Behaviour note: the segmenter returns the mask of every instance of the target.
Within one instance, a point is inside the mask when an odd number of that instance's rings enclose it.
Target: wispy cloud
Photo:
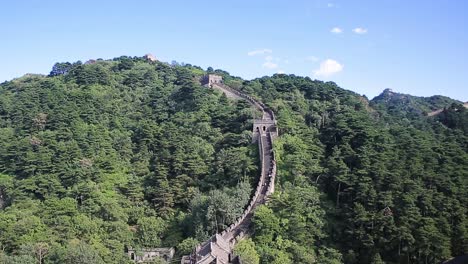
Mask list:
[[[354,33],[359,34],[366,34],[368,30],[364,28],[358,27],[356,28],[354,28],[353,31]]]
[[[254,50],[247,53],[248,56],[262,55],[267,54],[271,54],[272,52],[272,50],[270,49],[261,49],[257,50]]]
[[[271,54],[274,52],[270,49],[264,48],[266,49],[263,49],[253,50],[247,53],[248,56],[259,56],[263,57],[264,61],[263,65],[262,63],[262,68],[271,69],[276,69],[280,68],[278,63],[282,61],[282,59],[277,57],[273,57]]]
[[[306,61],[315,62],[319,61],[319,58],[315,56],[307,56],[305,59]]]
[[[319,77],[328,77],[332,75],[341,72],[345,66],[332,59],[328,59],[320,63],[320,68],[314,71],[314,76]]]
[[[331,29],[330,32],[336,34],[340,34],[344,31],[342,29],[338,27],[335,27]]]
[[[263,66],[261,67],[269,69],[274,69],[278,68],[278,64],[274,63],[271,61],[267,61],[261,65]]]
[[[270,55],[269,55],[265,57],[265,61],[262,65],[263,68],[271,69],[275,69],[279,67],[280,66],[276,63],[274,62],[278,62],[282,60],[279,58],[274,57]]]
[[[328,3],[327,6],[328,8],[332,8],[336,6],[334,3]]]

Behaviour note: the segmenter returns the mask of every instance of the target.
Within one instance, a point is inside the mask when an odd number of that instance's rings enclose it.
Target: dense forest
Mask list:
[[[88,64],[57,63],[49,76],[28,75],[2,84],[0,90],[0,235],[0,242],[6,263],[36,263],[34,259],[44,255],[44,263],[127,263],[126,248],[177,246],[180,253],[190,251],[195,244],[227,226],[243,211],[243,205],[247,203],[257,176],[257,151],[250,138],[252,110],[244,101],[232,102],[219,92],[201,87],[195,77],[204,73],[201,69],[188,66],[170,66],[163,63],[150,63],[140,58],[121,57],[111,61],[99,61]]]
[[[468,140],[466,131],[467,111],[459,102],[443,97],[420,98],[393,93],[388,90],[371,101],[352,92],[341,89],[331,82],[325,83],[291,75],[276,75],[244,83],[239,87],[250,93],[257,94],[277,112],[281,137],[274,143],[279,166],[278,177],[283,188],[264,211],[258,213],[253,241],[261,259],[275,259],[280,253],[283,259],[279,263],[310,263],[324,255],[329,257],[327,262],[321,260],[316,263],[438,263],[451,257],[468,253],[467,214],[468,194]],[[449,105],[440,115],[429,118],[424,115],[428,111],[443,107]]]
[[[257,146],[251,144],[252,117],[258,115],[246,102],[230,100],[220,92],[200,86],[198,79],[207,72],[222,75],[227,85],[259,98],[277,113],[280,136],[274,144],[278,166],[277,187],[268,204],[257,209],[253,222],[253,235],[237,245],[235,251],[245,263],[438,263],[451,257],[468,253],[468,152],[468,112],[460,102],[444,97],[419,98],[386,91],[371,101],[353,92],[342,89],[334,83],[281,74],[245,81],[221,70],[203,69],[195,66],[152,62],[139,57],[122,57],[109,60],[55,64],[49,76],[28,75],[0,84],[0,263],[128,263],[126,248],[175,247],[178,256],[190,252],[195,245],[231,224],[243,211],[259,176]],[[425,114],[438,109],[444,109],[440,114],[430,117]]]

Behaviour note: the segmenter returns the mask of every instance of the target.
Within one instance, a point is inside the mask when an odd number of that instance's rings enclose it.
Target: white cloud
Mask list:
[[[320,59],[317,57],[313,56],[309,56],[304,59],[307,61],[316,62]]]
[[[342,29],[338,27],[333,27],[335,28],[332,28],[330,32],[335,34],[339,34],[343,32],[343,30]]]
[[[280,74],[284,74],[286,73],[282,70],[278,70],[277,73]]]
[[[327,77],[342,71],[344,67],[345,66],[332,59],[328,59],[320,63],[320,68],[314,71],[314,75],[317,77]]]
[[[366,34],[368,30],[364,28],[358,27],[354,29],[353,28],[353,32],[357,34]]]
[[[266,61],[266,62],[262,64],[263,69],[264,68],[273,69],[278,68],[278,64],[274,63],[270,61]]]
[[[340,8],[340,5],[332,2],[330,2],[326,4],[327,8]]]
[[[248,56],[253,56],[257,55],[270,54],[272,53],[272,50],[270,49],[261,49],[257,50],[254,50],[247,53]]]
[[[274,58],[270,55],[269,55],[265,57],[265,60],[268,61],[272,61],[273,59]]]

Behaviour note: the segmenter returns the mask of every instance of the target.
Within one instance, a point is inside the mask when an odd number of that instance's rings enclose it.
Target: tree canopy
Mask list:
[[[55,64],[49,76],[31,74],[0,84],[0,263],[125,263],[129,261],[125,253],[125,248],[176,247],[178,255],[186,254],[198,243],[229,226],[242,212],[250,197],[259,175],[257,146],[251,144],[251,118],[256,115],[246,102],[229,99],[218,91],[200,86],[198,80],[207,71],[189,64],[151,62],[139,57],[121,57],[109,60]],[[338,87],[335,83],[282,74],[246,81],[210,67],[208,72],[221,75],[225,83],[259,99],[273,109],[277,117],[280,136],[274,143],[278,169],[276,188],[267,205],[258,207],[253,218],[251,239],[240,242],[234,251],[248,263],[439,263],[452,257],[468,253],[468,196],[467,111],[460,102],[439,96],[423,98],[397,94],[388,90],[373,100]],[[427,116],[428,112],[442,109],[438,115]]]
[[[49,263],[126,263],[125,248],[161,247],[181,245],[183,251],[230,224],[242,213],[258,177],[257,149],[250,145],[251,109],[247,103],[228,100],[222,93],[200,86],[197,79],[204,73],[200,68],[192,66],[172,66],[158,62],[148,62],[142,58],[121,57],[110,61],[99,60],[86,63],[56,63],[49,76],[29,75],[0,84],[0,248],[7,263],[45,261]],[[22,247],[45,248],[40,255],[22,253]]]

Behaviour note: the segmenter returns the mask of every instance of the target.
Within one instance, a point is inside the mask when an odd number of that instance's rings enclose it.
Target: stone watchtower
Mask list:
[[[153,54],[149,53],[147,54],[145,54],[143,58],[147,60],[148,61],[153,62],[157,61],[157,59]]]
[[[210,87],[214,84],[223,84],[222,76],[213,74],[209,74],[202,77],[201,84],[204,86]]]
[[[269,132],[273,139],[277,137],[278,136],[278,132],[276,122],[275,120],[263,119],[254,119],[253,122],[253,135],[252,139],[253,143],[257,142],[259,136],[265,136]]]

